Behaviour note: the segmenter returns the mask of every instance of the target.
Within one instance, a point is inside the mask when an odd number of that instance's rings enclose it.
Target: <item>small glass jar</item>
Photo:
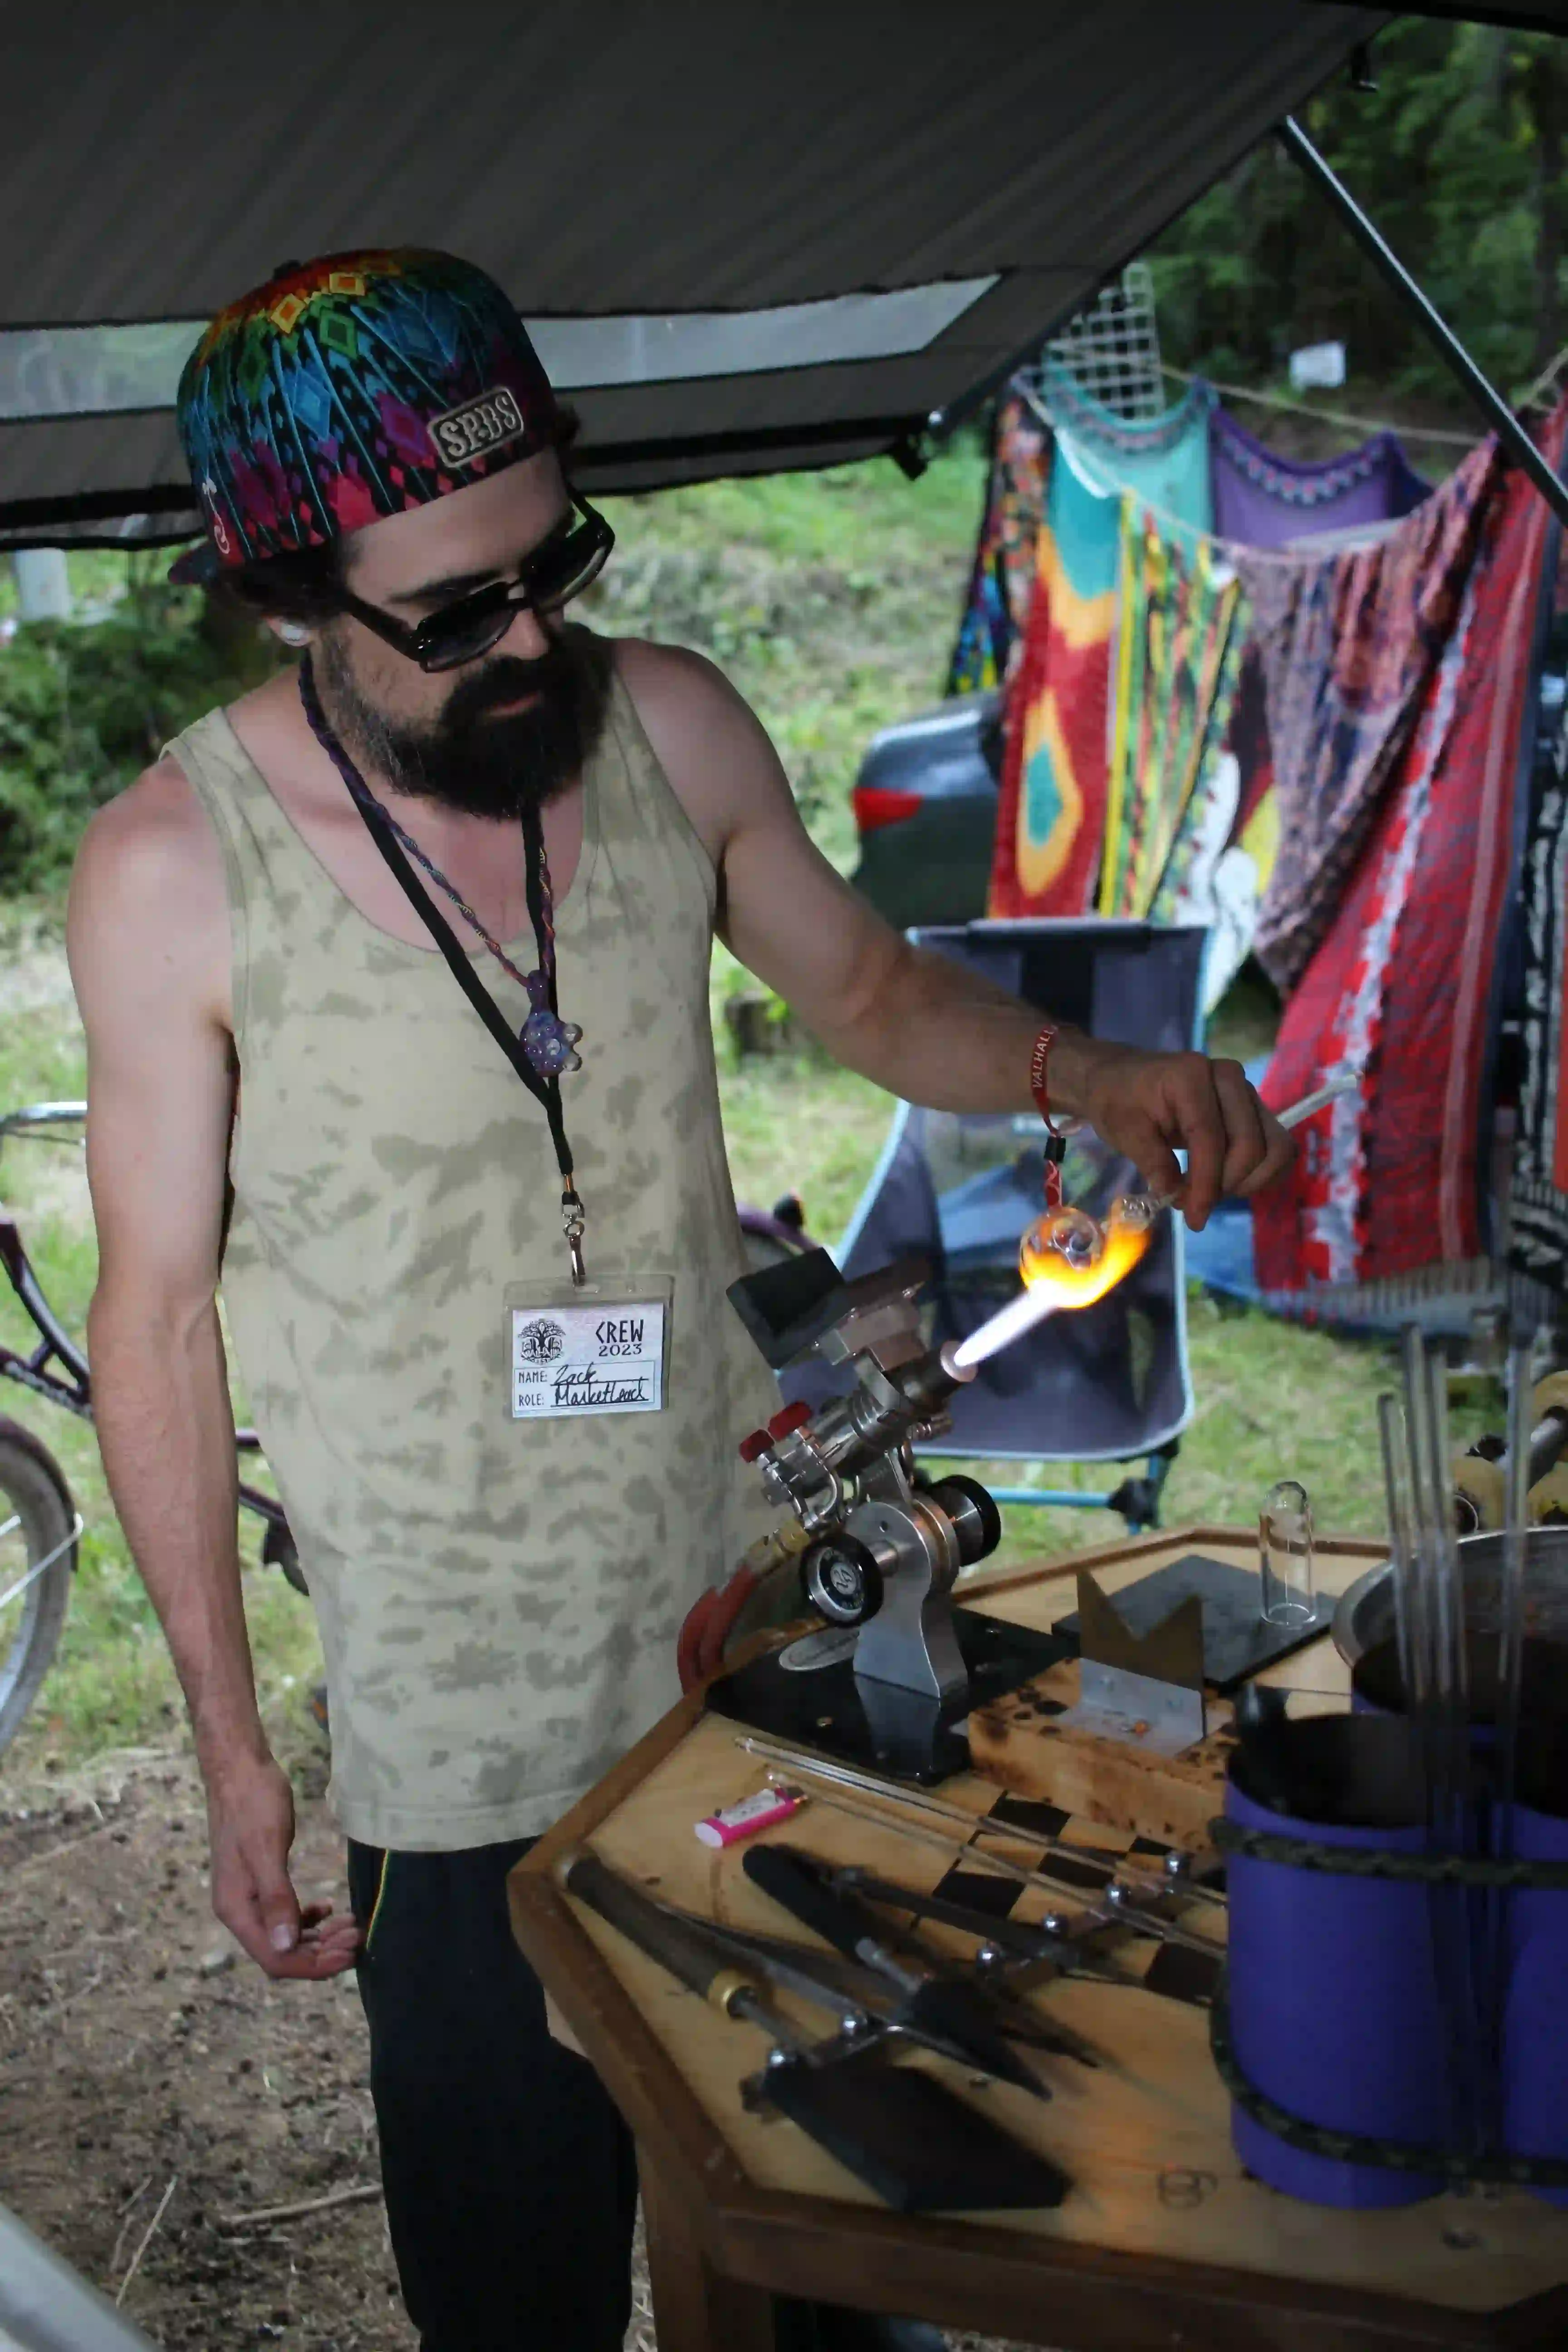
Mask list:
[[[1269,1489],[1259,1514],[1259,1563],[1262,1618],[1268,1623],[1285,1626],[1301,1625],[1316,1617],[1311,1509],[1305,1488],[1296,1480],[1282,1480]]]

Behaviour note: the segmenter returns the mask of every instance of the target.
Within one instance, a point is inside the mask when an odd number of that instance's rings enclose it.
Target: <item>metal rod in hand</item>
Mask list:
[[[1279,1127],[1288,1131],[1292,1130],[1335,1100],[1361,1090],[1362,1076],[1358,1070],[1340,1073],[1308,1095],[1275,1114]],[[1162,1209],[1174,1206],[1177,1196],[1174,1192],[1152,1195],[1154,1206]]]
[[[1334,1099],[1361,1090],[1362,1077],[1359,1071],[1342,1073],[1329,1080],[1321,1087],[1278,1114],[1279,1125],[1291,1130]]]

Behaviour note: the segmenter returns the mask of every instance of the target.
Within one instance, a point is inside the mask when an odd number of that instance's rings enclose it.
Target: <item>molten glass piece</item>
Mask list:
[[[1027,1284],[1042,1278],[1054,1278],[1058,1267],[1039,1261],[1058,1259],[1075,1273],[1086,1270],[1099,1258],[1105,1240],[1099,1221],[1080,1209],[1064,1205],[1041,1216],[1026,1230],[1020,1243],[1019,1261],[1021,1276]]]
[[[1115,1202],[1102,1225],[1087,1213],[1068,1207],[1037,1219],[1026,1231],[1020,1244],[1019,1271],[1030,1291],[1046,1291],[1059,1307],[1082,1307],[1103,1297],[1142,1259],[1149,1245],[1159,1208],[1147,1196],[1134,1195]]]
[[[1026,1288],[957,1345],[949,1342],[942,1351],[942,1363],[957,1379],[972,1379],[978,1365],[1055,1312],[1088,1307],[1105,1295],[1132,1269],[1147,1250],[1163,1203],[1137,1194],[1115,1202],[1103,1224],[1083,1211],[1067,1208],[1047,1213],[1030,1226],[1020,1244],[1019,1265]]]

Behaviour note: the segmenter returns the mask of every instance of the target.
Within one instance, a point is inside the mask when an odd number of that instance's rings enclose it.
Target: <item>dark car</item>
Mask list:
[[[962,923],[984,916],[1002,761],[1002,695],[994,691],[949,698],[939,707],[884,730],[872,740],[851,795],[861,850],[853,882],[884,916],[900,928]]]

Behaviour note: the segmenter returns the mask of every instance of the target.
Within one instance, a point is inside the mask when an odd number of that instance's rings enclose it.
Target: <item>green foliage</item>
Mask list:
[[[616,553],[582,608],[589,623],[616,635],[648,634],[691,647],[714,660],[761,715],[779,751],[803,814],[824,852],[847,872],[857,854],[848,795],[859,761],[877,730],[938,701],[960,613],[984,489],[986,458],[973,437],[960,442],[911,485],[886,459],[815,474],[723,482],[603,502],[618,535]]]
[[[1566,341],[1563,145],[1568,117],[1568,56],[1560,38],[1408,18],[1393,24],[1374,46],[1375,93],[1356,93],[1344,77],[1301,111],[1303,127],[1486,371],[1516,394]],[[1170,229],[1152,250],[1163,345],[1173,364],[1256,384],[1278,373],[1290,349],[1320,341],[1343,340],[1354,379],[1401,398],[1457,414],[1453,382],[1404,308],[1277,142],[1267,140]]]
[[[9,894],[57,891],[68,873],[82,830],[95,808],[125,786],[154,758],[165,741],[215,705],[234,700],[277,665],[274,654],[252,629],[226,638],[207,620],[201,593],[137,577],[133,568],[127,590],[97,623],[42,622],[23,625],[0,654],[0,889]]]

